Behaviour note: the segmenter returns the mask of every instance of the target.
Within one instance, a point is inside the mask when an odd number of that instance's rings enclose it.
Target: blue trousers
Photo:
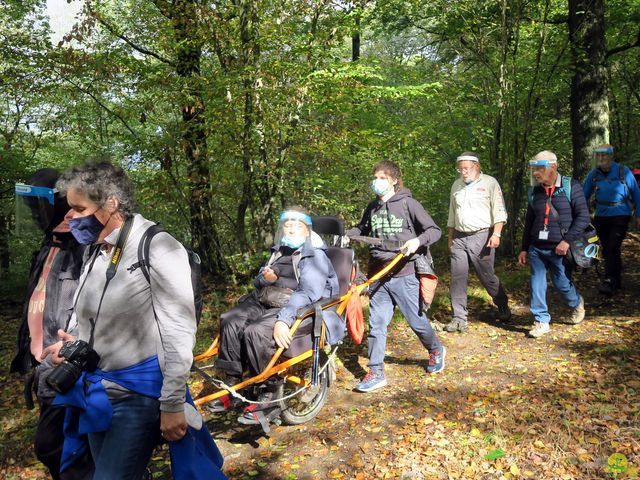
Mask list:
[[[113,414],[111,427],[105,432],[92,433],[88,435],[90,448],[95,464],[95,472],[93,480],[140,480],[146,468],[158,439],[160,414],[159,401],[153,398],[134,394],[120,400],[112,401]]]
[[[547,284],[547,271],[550,272],[552,283],[565,302],[570,308],[574,308],[578,306],[580,302],[580,296],[576,288],[571,279],[572,267],[565,263],[565,257],[556,254],[554,250],[541,249],[531,246],[528,252],[531,271],[531,298],[530,309],[532,314],[537,322],[549,323],[551,319],[548,309],[546,298]]]
[[[404,276],[395,276],[381,283],[377,282],[371,286],[370,310],[368,344],[369,361],[368,366],[373,370],[383,370],[387,335],[387,330],[393,316],[395,305],[398,307],[425,348],[430,352],[441,348],[441,344],[425,314],[419,314],[419,281],[414,274]]]

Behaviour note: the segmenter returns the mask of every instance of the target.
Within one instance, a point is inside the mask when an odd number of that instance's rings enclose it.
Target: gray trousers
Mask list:
[[[499,279],[494,272],[495,249],[486,247],[493,229],[488,229],[470,234],[455,231],[451,252],[451,282],[450,293],[454,320],[467,321],[467,291],[469,267],[469,263],[472,264],[480,281],[491,297],[496,306],[502,307],[507,305],[508,299]]]

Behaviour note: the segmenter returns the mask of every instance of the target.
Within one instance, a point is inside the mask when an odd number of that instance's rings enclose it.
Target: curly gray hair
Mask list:
[[[56,184],[56,188],[63,194],[72,188],[85,195],[89,200],[103,206],[109,197],[115,197],[119,203],[119,212],[126,218],[132,216],[135,208],[135,201],[133,187],[126,173],[121,167],[103,161],[101,162],[90,162],[72,167],[61,174]]]

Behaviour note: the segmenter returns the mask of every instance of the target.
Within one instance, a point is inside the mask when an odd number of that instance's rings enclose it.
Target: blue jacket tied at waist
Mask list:
[[[155,398],[160,397],[163,379],[157,356],[153,356],[137,364],[118,370],[107,372],[98,369],[93,372],[84,372],[71,390],[64,394],[58,394],[53,404],[67,406],[64,429],[65,438],[62,455],[61,471],[65,470],[88,449],[88,444],[86,434],[105,431],[110,428],[112,417],[112,407],[101,380],[109,380],[137,394]],[[202,428],[197,430],[189,426],[186,434],[181,440],[169,443],[173,477],[177,480],[192,480],[205,478],[215,480],[226,478],[220,469],[223,463],[223,458],[203,422]],[[187,389],[187,401],[193,405],[192,400]]]

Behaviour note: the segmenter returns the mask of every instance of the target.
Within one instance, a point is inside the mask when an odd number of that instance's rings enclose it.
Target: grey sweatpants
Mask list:
[[[506,306],[508,302],[507,296],[494,270],[495,249],[491,249],[486,246],[493,230],[489,229],[469,234],[455,231],[451,252],[451,285],[450,290],[453,318],[467,322],[467,291],[469,267],[469,263],[472,264],[480,281],[490,295],[497,306]]]

